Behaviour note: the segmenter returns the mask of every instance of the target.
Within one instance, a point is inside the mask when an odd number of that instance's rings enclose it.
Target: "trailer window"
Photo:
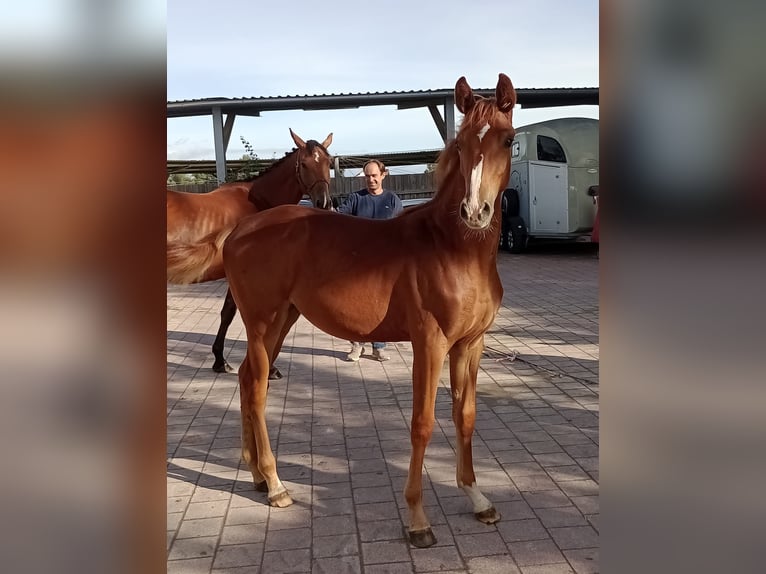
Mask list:
[[[556,140],[550,137],[539,135],[537,138],[537,150],[538,160],[555,162],[566,163],[566,157],[562,147]]]

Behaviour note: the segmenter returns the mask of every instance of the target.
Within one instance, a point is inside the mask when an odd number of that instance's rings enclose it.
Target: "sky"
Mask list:
[[[508,75],[516,88],[598,87],[598,0],[564,1],[473,0],[469,2],[434,0],[396,0],[372,3],[344,0],[238,1],[169,0],[167,4],[167,97],[169,101],[217,97],[246,97],[353,93],[383,91],[453,89],[458,78],[464,75],[473,88],[494,88],[500,71]],[[236,117],[226,158],[238,159],[245,153],[241,137],[251,144],[258,158],[281,157],[294,147],[288,127],[305,139],[321,140],[333,132],[332,154],[353,155],[443,148],[443,142],[427,108],[397,111],[396,106],[378,106],[347,110],[265,112],[259,117]],[[167,122],[167,159],[215,159],[211,116],[193,118],[170,118]],[[517,107],[514,112],[515,127],[552,118],[576,116],[598,118],[598,105],[527,109]],[[411,170],[395,167],[390,173],[404,173]]]

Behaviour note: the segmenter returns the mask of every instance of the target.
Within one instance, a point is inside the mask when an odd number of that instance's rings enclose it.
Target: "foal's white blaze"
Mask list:
[[[487,510],[492,507],[492,503],[484,496],[474,482],[472,486],[463,485],[462,488],[472,502],[474,510],[474,513],[479,513]]]
[[[318,163],[320,160],[320,155],[318,150],[315,150],[313,154],[313,156],[316,162]]]
[[[478,134],[478,138],[480,143],[487,132],[490,128],[490,127],[489,123],[486,123],[481,129]]]
[[[479,209],[479,192],[482,180],[483,164],[483,153],[479,162],[473,169],[471,174],[470,191],[467,206],[470,211],[475,211]]]

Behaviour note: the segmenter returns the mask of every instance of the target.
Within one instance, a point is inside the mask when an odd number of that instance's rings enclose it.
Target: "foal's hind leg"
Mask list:
[[[241,425],[242,457],[248,466],[252,474],[255,488],[256,491],[265,492],[268,490],[266,481],[258,469],[258,457],[254,431],[251,417],[245,415],[246,411],[246,401],[242,399],[243,395],[241,389]],[[240,367],[240,380],[252,380],[252,375],[249,364],[248,356],[246,355]]]
[[[269,356],[266,349],[263,336],[253,332],[248,332],[248,348],[247,355],[248,367],[240,369],[240,388],[243,429],[250,425],[255,439],[257,462],[257,471],[266,481],[271,505],[281,507],[289,506],[293,502],[277,474],[276,467],[276,461],[270,445],[265,416],[266,402],[268,387]],[[254,472],[254,481],[258,478]]]
[[[213,371],[221,373],[234,371],[228,363],[223,356],[223,351],[226,333],[234,318],[237,308],[230,289],[227,289],[225,300],[221,312],[221,322],[212,349],[215,359],[213,366]]]
[[[478,488],[472,462],[472,436],[475,425],[475,399],[477,378],[481,356],[484,346],[483,335],[475,340],[458,342],[450,351],[450,377],[453,405],[452,411],[457,440],[457,453],[456,476],[457,484],[468,496],[472,503],[475,517],[486,524],[492,524],[500,520],[500,514]]]

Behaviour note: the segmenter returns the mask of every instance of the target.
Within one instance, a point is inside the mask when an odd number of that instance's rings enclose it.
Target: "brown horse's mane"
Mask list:
[[[298,148],[293,148],[290,152],[285,152],[284,156],[271,164],[265,169],[257,175],[248,179],[242,180],[238,180],[231,183],[251,183],[269,173],[282,164],[298,150]],[[330,154],[326,148],[316,140],[306,140],[307,151],[312,152],[315,147],[318,147],[322,150],[329,156]]]

